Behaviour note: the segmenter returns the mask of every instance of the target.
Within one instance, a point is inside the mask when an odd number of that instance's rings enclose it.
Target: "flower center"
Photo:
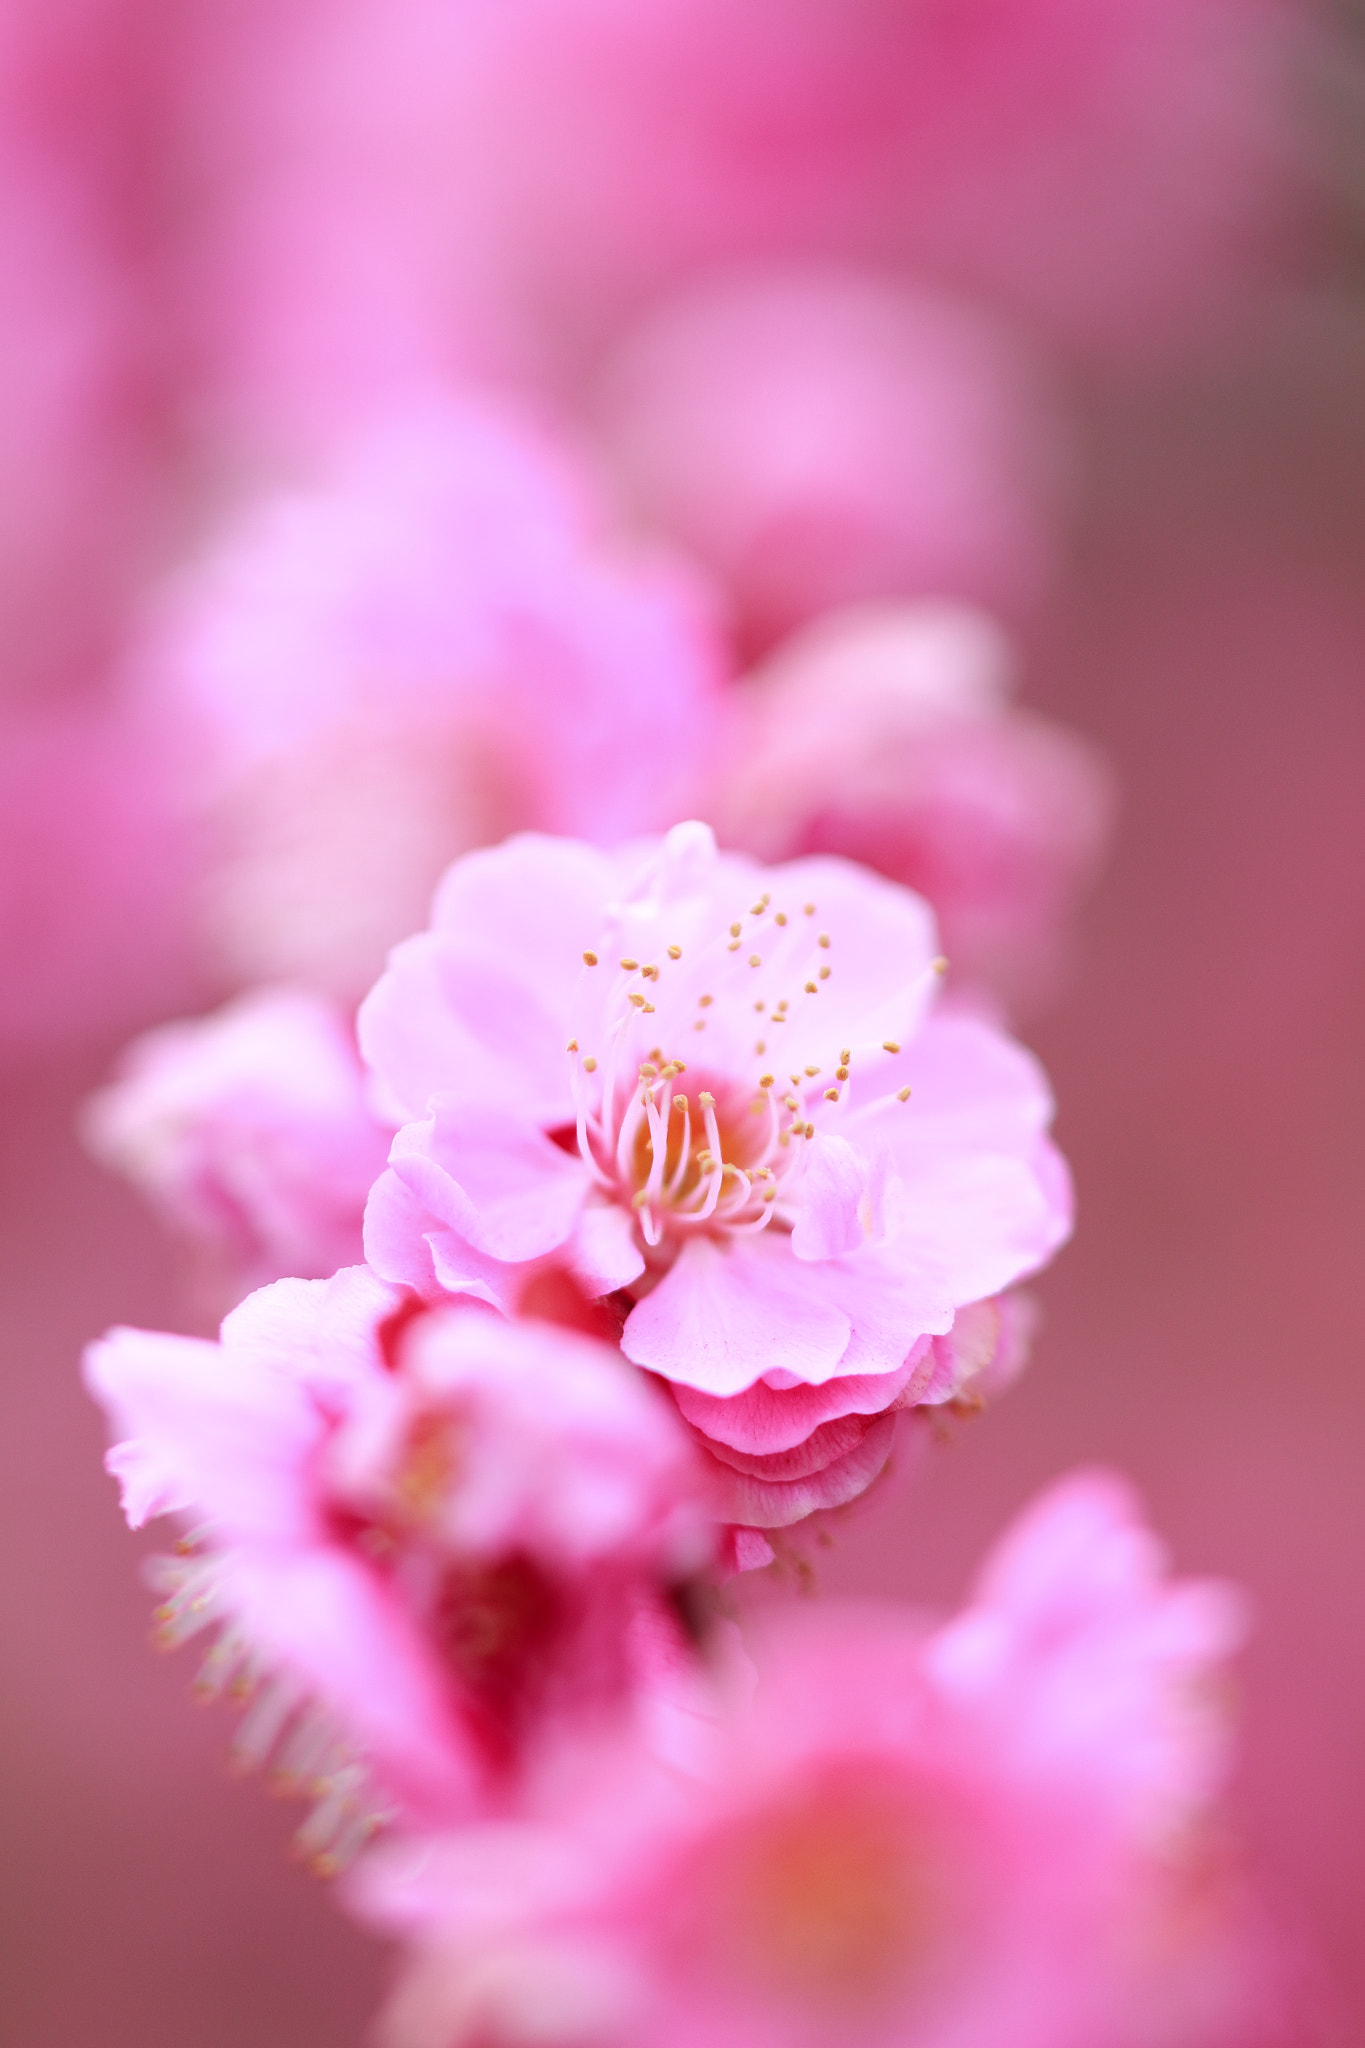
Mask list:
[[[956,1891],[938,1826],[869,1771],[838,1772],[782,1806],[739,1819],[703,1848],[684,1890],[687,1945],[697,1966],[725,1981],[808,2010],[883,2007],[912,1991],[943,1952],[948,1891]]]
[[[639,949],[607,944],[584,953],[578,1034],[569,1040],[578,1150],[604,1193],[632,1209],[643,1244],[651,1251],[689,1231],[750,1232],[794,1220],[788,1197],[803,1167],[804,1142],[848,1113],[854,1047],[822,1044],[819,998],[836,973],[838,950],[813,902],[784,909],[767,893],[723,925],[694,902],[678,908],[679,938],[658,944],[669,909],[660,905],[628,906],[619,919]],[[900,1045],[884,1040],[858,1048],[858,1060],[900,1052]]]

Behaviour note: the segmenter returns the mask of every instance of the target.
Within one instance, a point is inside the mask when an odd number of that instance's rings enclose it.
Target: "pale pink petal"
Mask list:
[[[558,1147],[534,1125],[492,1108],[448,1102],[437,1104],[430,1118],[401,1129],[391,1150],[392,1171],[420,1198],[434,1222],[454,1231],[487,1256],[516,1264],[544,1256],[562,1245],[577,1225],[589,1184],[582,1160]]]
[[[585,844],[524,834],[456,861],[437,892],[432,932],[395,949],[386,972],[361,1007],[358,1028],[362,1050],[404,1117],[422,1116],[436,1095],[456,1093],[517,1103],[533,1118],[572,1118],[561,1019],[616,882],[609,858]]]
[[[778,1368],[815,1383],[834,1377],[849,1342],[851,1320],[824,1297],[817,1278],[790,1259],[784,1244],[766,1234],[725,1247],[700,1236],[689,1240],[660,1284],[631,1311],[621,1339],[626,1355],[636,1363],[667,1378],[721,1396],[741,1393],[767,1372]]]
[[[646,1269],[630,1215],[618,1205],[589,1200],[583,1209],[568,1249],[569,1264],[576,1278],[590,1297],[602,1297],[632,1284]]]
[[[84,1361],[85,1383],[106,1412],[120,1442],[114,1468],[125,1484],[126,1509],[135,1527],[153,1514],[194,1505],[200,1516],[222,1531],[259,1541],[312,1541],[316,1520],[300,1477],[321,1441],[324,1421],[302,1385],[246,1351],[233,1353],[213,1343],[120,1327],[87,1348]]]
[[[820,1425],[804,1441],[789,1449],[770,1454],[754,1454],[745,1452],[708,1438],[705,1446],[714,1460],[731,1471],[768,1482],[782,1482],[807,1478],[832,1466],[861,1444],[871,1425],[869,1418],[861,1413],[838,1416]]]
[[[800,1208],[791,1232],[791,1249],[798,1259],[823,1261],[860,1249],[869,1238],[881,1234],[885,1157],[872,1157],[840,1137],[819,1133],[805,1154],[800,1190]]]

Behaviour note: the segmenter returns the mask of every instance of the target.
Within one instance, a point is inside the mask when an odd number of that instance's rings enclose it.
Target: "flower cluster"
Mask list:
[[[1073,1202],[1046,1076],[1011,1031],[1058,988],[1113,809],[1107,768],[1088,741],[1017,704],[1014,631],[1044,602],[1063,558],[1082,426],[1066,386],[1174,348],[1244,301],[1287,209],[1291,10],[1272,0],[996,0],[928,8],[900,0],[369,0],[257,10],[77,0],[0,30],[0,276],[14,284],[0,440],[19,482],[0,509],[0,683],[53,700],[4,709],[6,820],[23,857],[0,859],[0,1038],[144,1030],[84,1113],[84,1137],[187,1244],[222,1320],[216,1339],[118,1327],[86,1353],[129,1523],[174,1518],[176,1551],[155,1563],[162,1640],[202,1639],[201,1689],[244,1701],[233,1746],[304,1797],[303,1847],[404,1953],[381,2035],[391,2048],[1245,2048],[1278,2028],[1283,1975],[1221,1818],[1229,1744],[1220,1691],[1240,1612],[1226,1589],[1174,1581],[1121,1481],[1081,1474],[1027,1510],[956,1619],[780,1600],[892,1466],[1003,1391],[1025,1364],[1037,1316],[1028,1288],[1069,1237]]]

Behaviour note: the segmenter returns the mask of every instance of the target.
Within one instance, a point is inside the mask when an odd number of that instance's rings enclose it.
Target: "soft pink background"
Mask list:
[[[1081,970],[1065,1002],[1032,1034],[1055,1075],[1082,1204],[1079,1238],[1042,1287],[1048,1321],[1030,1377],[1009,1399],[850,1521],[827,1558],[825,1583],[951,1598],[994,1531],[1035,1486],[1079,1460],[1113,1460],[1137,1476],[1183,1568],[1231,1573],[1254,1591],[1260,1628],[1245,1665],[1245,1825],[1272,1885],[1326,1950],[1340,1983],[1342,2042],[1365,2035],[1365,1963],[1358,1845],[1365,1836],[1365,1459],[1365,576],[1365,333],[1354,315],[1288,314],[1208,372],[1095,409],[1091,485],[1065,596],[1038,625],[1030,652],[1030,698],[1097,735],[1112,749],[1126,793],[1119,851],[1090,917]],[[74,1376],[79,1344],[112,1320],[188,1325],[175,1256],[129,1196],[82,1162],[71,1134],[72,1105],[103,1070],[104,1054],[75,1067],[10,1070],[0,1111],[5,1167],[0,1205],[0,1558],[0,2039],[14,2048],[348,2048],[362,2041],[384,1962],[285,1855],[295,1815],[222,1773],[226,1710],[197,1713],[187,1699],[195,1654],[160,1660],[145,1648],[151,1601],[99,1465],[102,1431]]]

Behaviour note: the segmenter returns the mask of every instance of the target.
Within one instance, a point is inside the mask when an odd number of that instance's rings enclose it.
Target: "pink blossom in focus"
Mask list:
[[[738,612],[748,644],[762,646],[835,605],[903,595],[955,596],[1014,611],[1037,596],[1050,564],[1063,439],[1051,393],[1016,336],[952,297],[849,268],[789,265],[747,270],[683,288],[629,333],[606,368],[597,420],[631,505],[646,522],[678,538],[719,575]]]
[[[645,2042],[659,2048],[1043,2048],[1241,2048],[1284,2036],[1276,1959],[1223,1838],[1217,1807],[1230,1756],[1218,1681],[1242,1628],[1239,1601],[1221,1585],[1168,1580],[1161,1551],[1120,1481],[1083,1473],[1054,1487],[1004,1538],[964,1613],[931,1633],[894,1610],[858,1606],[767,1614],[756,1650],[758,1688],[732,1696],[710,1767],[684,1781],[623,1753],[584,1796],[547,1803],[535,1824],[478,1826],[462,1836],[387,1847],[357,1873],[355,1902],[413,1943],[414,1960],[385,2017],[384,2048],[458,2048],[493,2039],[571,2048]]]
[[[410,1287],[472,1293],[511,1311],[546,1264],[566,1268],[589,1297],[613,1297],[626,1357],[669,1382],[683,1415],[718,1451],[737,1523],[781,1526],[862,1492],[886,1462],[895,1407],[953,1395],[1002,1341],[999,1316],[960,1341],[956,1317],[1041,1267],[1069,1233],[1070,1183],[1046,1135],[1052,1102],[1031,1058],[990,1025],[933,1010],[939,981],[933,916],[917,896],[837,859],[811,859],[769,869],[717,850],[708,828],[693,823],[615,857],[581,843],[525,835],[457,862],[440,886],[431,931],[400,946],[360,1012],[360,1036],[385,1108],[402,1125],[366,1213],[366,1255],[379,1273]]]
[[[927,604],[857,608],[830,615],[785,644],[741,685],[729,769],[712,809],[722,838],[768,860],[832,852],[862,861],[924,894],[934,907],[957,986],[1025,1004],[1046,993],[1064,960],[1069,912],[1099,863],[1112,809],[1111,781],[1099,753],[1080,737],[1010,703],[1015,663],[1006,638],[987,618],[960,607]]]
[[[666,1592],[706,1564],[711,1544],[699,1469],[670,1408],[609,1349],[557,1324],[506,1321],[473,1302],[426,1312],[418,1299],[354,1267],[327,1281],[283,1281],[252,1296],[225,1319],[220,1343],[127,1329],[113,1331],[86,1353],[87,1384],[106,1409],[117,1444],[108,1456],[133,1527],[165,1512],[183,1516],[197,1533],[184,1562],[168,1567],[163,1632],[170,1643],[216,1627],[203,1684],[256,1691],[237,1740],[240,1755],[319,1782],[312,1845],[339,1856],[389,1807],[425,1823],[506,1801],[543,1752],[665,1695],[685,1666],[685,1645]]]
[[[181,787],[204,844],[202,907],[206,943],[221,975],[233,980],[299,980],[344,996],[363,991],[391,943],[424,920],[433,883],[453,855],[528,824],[609,842],[671,821],[690,801],[709,743],[719,667],[699,590],[672,568],[612,553],[601,539],[586,489],[564,452],[513,413],[473,400],[411,411],[353,447],[328,487],[269,498],[183,585],[130,663],[133,695],[161,713],[182,748]]]
[[[321,1278],[360,1261],[364,1201],[385,1163],[392,1132],[371,1113],[353,1033],[342,1016],[319,998],[295,990],[266,990],[242,997],[211,1017],[159,1027],[130,1046],[115,1080],[87,1104],[84,1133],[92,1152],[139,1187],[174,1230],[198,1247],[222,1273],[235,1300],[254,1286],[289,1275]]]

